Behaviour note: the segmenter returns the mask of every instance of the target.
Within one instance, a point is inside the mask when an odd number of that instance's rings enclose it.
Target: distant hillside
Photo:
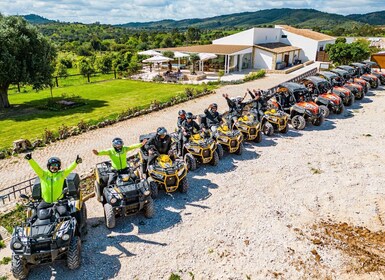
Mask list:
[[[373,25],[385,25],[385,11],[377,11],[379,12],[374,12],[362,15],[363,14],[353,14],[345,17],[355,21],[358,21],[366,23]]]
[[[54,20],[50,20],[48,19],[35,14],[30,14],[21,16],[29,22],[33,24],[44,24],[48,23],[55,22]]]
[[[311,9],[285,9],[278,9],[262,10],[255,12],[246,12],[219,16],[201,19],[186,19],[177,21],[173,20],[165,20],[153,22],[138,23],[138,22],[122,24],[117,26],[132,28],[183,28],[194,27],[204,29],[210,29],[245,28],[256,26],[266,25],[283,24],[292,25],[305,28],[311,28],[318,27],[321,29],[330,29],[336,26],[336,25],[345,26],[358,23],[342,15],[326,13]]]

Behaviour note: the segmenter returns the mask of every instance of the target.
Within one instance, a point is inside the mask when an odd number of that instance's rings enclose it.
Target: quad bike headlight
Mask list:
[[[116,197],[112,197],[110,200],[111,205],[112,204],[115,204],[117,202],[117,198]]]
[[[70,235],[69,234],[65,234],[60,238],[64,241],[68,241],[70,237]]]
[[[17,241],[13,243],[13,248],[17,250],[22,248],[22,244],[19,242]]]

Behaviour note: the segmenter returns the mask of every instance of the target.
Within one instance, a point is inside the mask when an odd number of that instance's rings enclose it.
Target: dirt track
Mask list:
[[[157,216],[151,220],[146,220],[143,216],[129,217],[119,220],[116,228],[111,232],[104,227],[102,207],[93,199],[88,202],[90,227],[87,240],[83,245],[83,265],[78,271],[68,271],[62,263],[33,269],[30,279],[48,279],[53,272],[58,279],[168,279],[172,272],[186,279],[383,279],[385,274],[383,239],[385,205],[384,200],[385,124],[382,120],[385,113],[385,91],[377,90],[339,116],[332,116],[320,127],[310,126],[301,132],[291,130],[286,136],[277,134],[270,138],[265,137],[261,144],[247,144],[245,153],[240,157],[228,154],[217,167],[203,167],[189,174],[190,190],[188,194],[161,195],[156,202]],[[79,137],[91,141],[100,140],[96,148],[101,148],[109,142],[98,130]],[[131,131],[136,131],[140,124],[117,124],[123,132],[129,127]],[[172,121],[161,118],[164,122],[155,123],[149,129],[168,124]],[[190,102],[194,113],[200,107],[200,100]],[[10,270],[8,265],[0,267],[0,274]],[[6,250],[1,250],[0,255],[10,254]],[[170,114],[170,108],[159,114]],[[147,121],[150,116],[141,117],[141,121]],[[67,140],[76,142],[78,138]],[[359,227],[368,227],[368,231]]]

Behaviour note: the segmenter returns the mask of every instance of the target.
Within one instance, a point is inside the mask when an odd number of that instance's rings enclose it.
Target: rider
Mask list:
[[[42,208],[43,204],[47,205],[51,203],[56,202],[63,197],[63,191],[64,181],[69,174],[75,169],[78,164],[82,162],[82,160],[78,155],[75,160],[70,166],[63,170],[61,170],[61,160],[56,157],[52,157],[48,159],[47,166],[47,170],[43,170],[33,158],[32,160],[32,154],[28,153],[25,157],[26,160],[28,160],[29,164],[39,177],[41,185],[41,196],[43,200],[39,207]]]
[[[210,129],[215,133],[217,129],[217,128],[223,121],[222,116],[218,113],[217,108],[218,110],[218,105],[215,103],[211,103],[208,108],[204,110],[204,112],[206,119],[206,126]]]
[[[261,119],[264,113],[267,109],[268,108],[268,104],[267,101],[272,97],[270,96],[263,96],[262,94],[262,90],[259,89],[257,90],[254,89],[253,92],[248,89],[247,90],[247,94],[248,92],[251,97],[251,104],[252,108],[250,109],[251,113],[252,113],[257,116],[259,121],[261,121]]]
[[[184,144],[185,144],[189,141],[189,137],[194,134],[194,129],[198,131],[200,130],[204,131],[206,130],[202,127],[204,126],[200,127],[194,120],[194,117],[192,113],[190,112],[189,111],[186,115],[186,120],[182,123],[181,128],[183,136],[182,140],[183,140],[182,148],[180,152],[180,156],[183,156],[183,150]]]
[[[249,102],[243,102],[244,98],[245,98],[247,93],[246,93],[243,98],[239,96],[238,97],[232,98],[230,99],[228,94],[224,94],[222,95],[226,100],[229,107],[229,115],[231,123],[231,125],[232,125],[238,122],[238,118],[242,116],[244,107],[248,104],[252,102],[248,101]]]
[[[110,174],[107,185],[111,184],[114,180],[118,174],[129,174],[130,171],[127,165],[127,152],[141,147],[145,145],[148,139],[143,140],[142,143],[139,143],[128,146],[124,146],[124,141],[120,138],[117,137],[112,140],[112,148],[106,150],[98,151],[94,149],[91,151],[98,156],[107,155],[111,158],[112,168],[113,173]]]
[[[282,110],[286,112],[290,110],[291,106],[293,106],[294,105],[296,101],[293,95],[289,93],[289,91],[288,90],[284,90],[282,94],[282,92],[277,95],[278,100],[277,100],[280,105]]]
[[[181,129],[182,124],[186,119],[186,111],[184,110],[179,110],[178,113],[177,125],[178,131],[178,141],[177,145],[178,155],[180,155],[182,154],[183,140],[183,136],[182,127]]]
[[[169,136],[165,127],[158,127],[157,130],[156,135],[149,139],[146,144],[144,148],[148,151],[149,156],[147,161],[148,165],[152,165],[155,159],[161,154],[168,154],[172,159],[173,157],[173,152],[171,148],[172,142],[170,135]],[[143,169],[146,170],[146,168]]]

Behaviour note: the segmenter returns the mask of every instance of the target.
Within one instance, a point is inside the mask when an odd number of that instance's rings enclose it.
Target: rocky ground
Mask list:
[[[331,115],[321,127],[308,126],[304,131],[290,130],[287,135],[276,134],[272,137],[265,137],[260,144],[247,144],[243,156],[226,155],[217,167],[203,166],[188,175],[191,190],[186,194],[176,193],[169,195],[162,193],[156,201],[156,216],[149,220],[140,215],[119,219],[115,229],[109,231],[104,225],[102,206],[94,198],[88,201],[89,233],[87,239],[83,244],[82,265],[79,270],[69,271],[62,262],[35,268],[31,271],[30,279],[168,279],[172,274],[179,275],[183,279],[385,279],[385,236],[383,232],[385,217],[384,187],[385,141],[385,90],[372,91],[362,101],[358,101],[342,115]],[[171,129],[174,120],[166,117],[184,106],[180,106],[155,113],[160,117],[155,118],[150,115],[118,124],[114,126],[129,143],[136,139],[144,123],[149,124],[148,131],[162,124]],[[84,153],[91,158],[90,147],[99,149],[107,146],[113,136],[104,134],[102,129],[63,141],[76,146],[88,145]],[[222,88],[217,92],[243,92],[249,85]],[[202,108],[202,99],[189,102],[187,107],[196,112]],[[8,275],[10,279],[9,265],[0,265],[0,275]],[[218,95],[206,97],[205,103],[222,100]],[[2,249],[0,257],[11,255],[9,249]],[[47,148],[50,153],[54,152],[59,143]],[[63,148],[63,155],[70,152],[72,157],[75,151]]]

